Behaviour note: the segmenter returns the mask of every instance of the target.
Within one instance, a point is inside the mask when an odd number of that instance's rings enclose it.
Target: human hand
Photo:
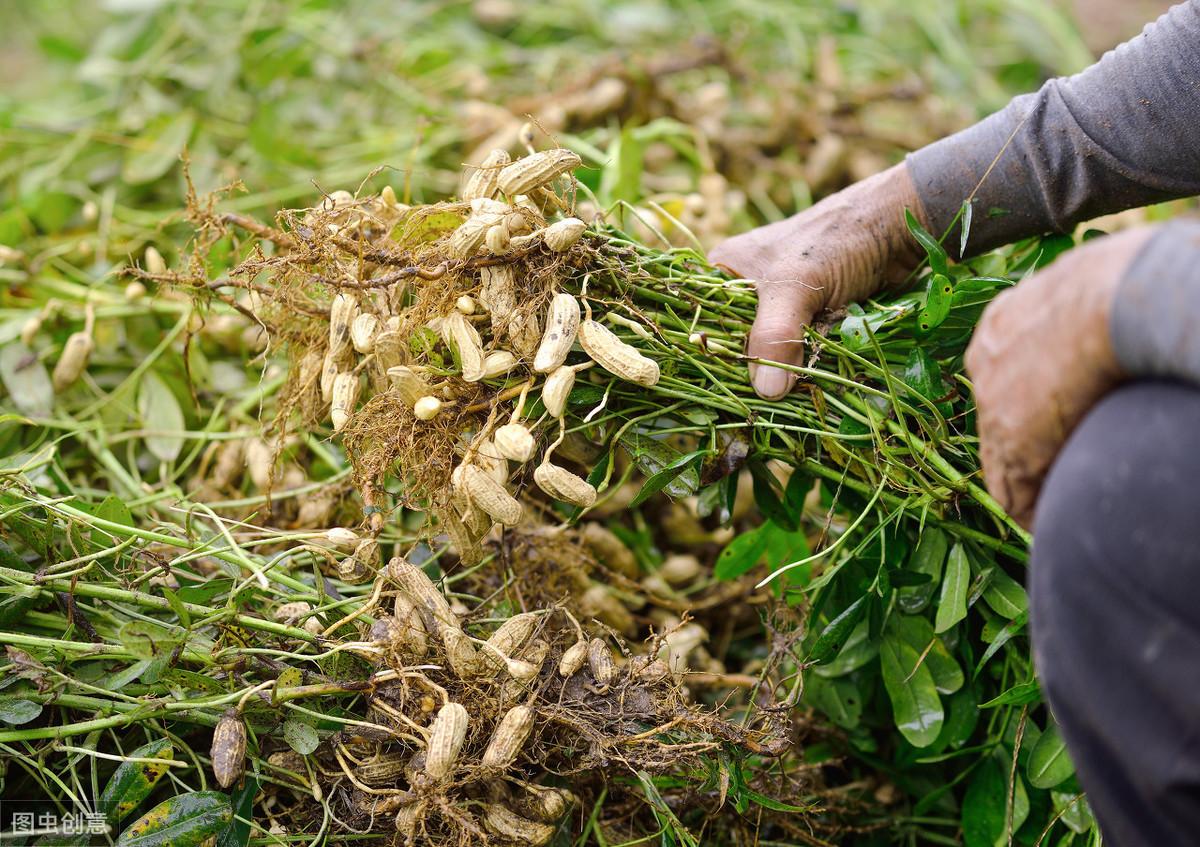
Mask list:
[[[965,363],[974,385],[983,476],[992,495],[1022,525],[1030,529],[1038,493],[1050,466],[1071,432],[1092,406],[1123,378],[1110,339],[1109,318],[1118,283],[1152,230],[1140,227],[1099,239],[1063,255],[1050,266],[997,297],[985,311],[967,351]]]
[[[746,351],[749,357],[796,365],[802,363],[804,329],[820,311],[867,298],[888,285],[899,283],[919,262],[922,254],[903,223],[904,208],[920,216],[920,202],[905,165],[900,164],[834,194],[795,216],[728,239],[710,250],[709,260],[736,275],[756,282],[759,306]],[[754,387],[763,398],[774,399],[787,395],[795,383],[794,373],[754,362],[749,366]]]

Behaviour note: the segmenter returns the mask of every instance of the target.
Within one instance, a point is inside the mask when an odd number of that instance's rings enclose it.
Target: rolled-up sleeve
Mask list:
[[[1133,207],[1200,194],[1200,0],[1189,0],[1174,7],[1135,38],[1105,55],[1097,64],[1075,76],[1051,80],[1037,92],[1014,99],[1004,110],[957,134],[910,154],[907,163],[931,228],[940,235],[949,229],[965,200],[971,199],[971,220],[967,256],[1022,238],[1049,232],[1067,232],[1083,220]],[[946,245],[957,252],[961,238],[956,224]]]

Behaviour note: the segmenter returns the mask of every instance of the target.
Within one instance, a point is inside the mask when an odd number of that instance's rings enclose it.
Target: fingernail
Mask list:
[[[753,385],[757,393],[764,398],[772,400],[777,399],[787,394],[791,390],[792,375],[788,372],[779,368],[767,366],[756,366],[751,376]]]

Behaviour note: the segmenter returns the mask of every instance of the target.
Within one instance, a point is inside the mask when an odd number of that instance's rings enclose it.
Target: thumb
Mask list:
[[[797,281],[759,282],[756,317],[750,333],[747,349],[747,356],[796,365],[801,362],[803,351],[802,341],[804,328],[820,308],[820,292]],[[787,394],[793,387],[797,376],[789,371],[763,364],[750,363],[751,381],[757,393],[765,399],[777,399]]]

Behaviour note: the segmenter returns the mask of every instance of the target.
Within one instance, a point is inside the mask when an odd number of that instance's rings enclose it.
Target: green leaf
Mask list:
[[[945,632],[967,616],[967,596],[971,575],[969,562],[962,544],[955,544],[949,554],[935,621],[935,632],[940,633]]]
[[[913,347],[908,357],[903,374],[903,381],[921,396],[932,402],[942,399],[947,393],[940,367],[924,347],[918,345]]]
[[[889,625],[899,636],[923,658],[923,662],[929,669],[937,689],[941,694],[951,694],[959,690],[965,682],[965,676],[961,667],[949,652],[941,638],[934,633],[932,626],[925,617],[900,615],[893,617]]]
[[[160,591],[179,620],[180,624],[185,627],[190,627],[191,623],[191,619],[190,614],[176,592],[167,586],[160,586]]]
[[[110,778],[102,792],[98,806],[111,824],[115,824],[144,801],[168,770],[166,761],[173,759],[174,749],[171,739],[159,739],[142,746],[128,754],[129,759],[159,759],[164,761],[162,765],[146,762],[123,761]]]
[[[629,453],[639,471],[649,479],[679,460],[684,455],[663,441],[655,438],[649,433],[642,431],[624,435],[620,438],[621,443]],[[699,473],[697,468],[689,465],[665,484],[662,489],[671,497],[677,499],[695,494],[699,487]]]
[[[945,705],[946,715],[943,727],[933,746],[935,750],[958,747],[967,742],[978,723],[980,714],[975,692],[972,687],[965,687],[948,698]]]
[[[1031,752],[1027,766],[1027,774],[1030,782],[1035,788],[1049,789],[1059,785],[1073,775],[1075,771],[1056,724],[1051,723],[1042,734]]]
[[[142,375],[138,393],[138,407],[143,427],[157,434],[145,436],[145,443],[150,452],[161,461],[171,463],[177,458],[182,450],[184,440],[181,435],[167,434],[182,432],[185,428],[184,416],[176,398],[164,380],[151,370]]]
[[[302,755],[309,755],[317,748],[320,739],[316,729],[307,723],[294,719],[289,719],[284,722],[283,729],[284,739],[293,750]]]
[[[205,840],[218,834],[227,827],[234,815],[228,795],[213,791],[201,791],[175,796],[158,805],[123,831],[116,842],[117,847],[199,847]]]
[[[752,476],[752,485],[755,503],[761,513],[769,520],[790,531],[796,531],[799,526],[799,513],[793,514],[788,508],[778,492],[779,482],[762,461],[753,461],[746,464]]]
[[[1056,813],[1062,812],[1059,820],[1073,832],[1077,834],[1085,834],[1095,826],[1095,820],[1090,807],[1085,796],[1076,793],[1052,791],[1051,796],[1053,806]]]
[[[934,273],[949,276],[948,261],[948,255],[938,240],[931,235],[917,220],[910,210],[905,209],[905,222],[909,231],[926,252],[930,266]]]
[[[218,837],[215,847],[248,847],[251,829],[250,821],[253,817],[253,801],[260,787],[257,779],[247,776],[242,785],[233,795],[231,799],[235,814],[234,818]]]
[[[892,704],[895,723],[903,736],[915,747],[927,747],[936,740],[944,721],[944,711],[929,668],[919,661],[919,653],[893,633],[886,632],[879,645],[883,680]]]
[[[961,814],[964,847],[993,847],[1004,833],[1007,810],[1007,782],[1005,772],[996,757],[987,757],[976,769],[967,787],[963,800]]]
[[[625,127],[613,144],[608,164],[604,167],[601,178],[601,196],[605,202],[610,203],[621,200],[634,205],[641,200],[641,179],[643,171],[643,145],[631,127]]]
[[[996,613],[1009,620],[1015,619],[1028,610],[1028,599],[1024,588],[1000,568],[996,567],[992,571],[990,580],[982,598]]]
[[[808,662],[820,665],[838,653],[845,645],[851,633],[865,614],[870,595],[864,595],[855,601],[830,622],[821,632],[809,653]]]
[[[943,567],[949,547],[949,539],[945,532],[935,527],[926,527],[908,561],[907,569],[914,572],[928,575],[931,579],[925,584],[912,587],[903,587],[897,593],[897,603],[902,611],[911,614],[922,611],[928,604],[941,577]]]
[[[0,698],[0,722],[12,725],[19,725],[27,723],[37,718],[43,710],[42,704],[29,700],[16,697],[5,696]]]
[[[868,664],[878,653],[878,643],[870,637],[868,621],[861,621],[850,634],[844,646],[835,658],[827,664],[814,666],[812,670],[816,675],[831,678],[846,675]]]
[[[861,694],[852,680],[843,678],[829,679],[814,675],[805,680],[804,700],[825,715],[836,724],[844,729],[851,730],[859,725],[863,706]]]
[[[1020,706],[1040,702],[1042,698],[1040,687],[1036,680],[1030,682],[1022,683],[1015,685],[988,701],[979,705],[980,709],[994,708],[1001,706]]]
[[[122,499],[114,495],[109,495],[91,510],[94,516],[110,522],[129,527],[135,527],[134,520],[131,511]]]
[[[763,526],[741,534],[728,543],[718,556],[714,568],[714,575],[721,580],[730,580],[735,579],[748,571],[756,565],[766,551],[769,539],[764,529],[767,524]]]
[[[699,462],[699,460],[707,454],[707,450],[697,450],[682,456],[648,478],[629,505],[630,509],[638,507],[652,496],[660,491],[691,466]]]
[[[194,114],[189,110],[184,110],[172,115],[162,115],[154,119],[134,142],[126,154],[122,172],[122,181],[135,185],[150,182],[162,176],[177,163],[191,135],[195,122]]]
[[[953,302],[953,285],[949,277],[939,273],[935,273],[930,277],[927,288],[925,305],[918,314],[917,319],[919,329],[923,332],[928,332],[940,326],[948,316]]]

